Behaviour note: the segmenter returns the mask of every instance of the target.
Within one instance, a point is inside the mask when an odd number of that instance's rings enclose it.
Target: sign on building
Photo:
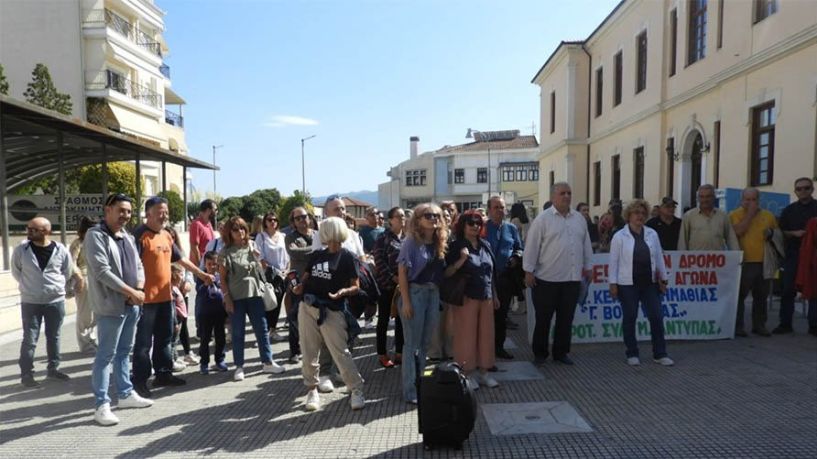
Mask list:
[[[53,229],[59,228],[60,203],[59,196],[51,195],[9,195],[9,229],[23,231],[28,221],[35,217],[44,217],[51,221]],[[102,194],[65,195],[66,215],[67,230],[76,230],[83,216],[97,219],[102,217],[105,198]]]

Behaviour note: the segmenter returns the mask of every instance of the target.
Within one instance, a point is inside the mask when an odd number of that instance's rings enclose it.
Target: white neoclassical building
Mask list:
[[[594,213],[603,212],[611,198],[631,199],[642,196],[655,204],[662,196],[671,195],[684,207],[696,205],[695,191],[702,182],[721,188],[759,187],[763,191],[792,194],[795,178],[817,176],[817,2],[798,0],[623,0],[584,41],[562,41],[531,81],[540,87],[540,172],[546,178],[550,172],[557,181],[566,180],[574,185],[574,201],[588,201]],[[540,181],[540,194],[546,197],[548,181]]]

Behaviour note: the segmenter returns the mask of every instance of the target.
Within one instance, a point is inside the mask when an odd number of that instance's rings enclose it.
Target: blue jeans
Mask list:
[[[98,346],[92,369],[92,387],[97,407],[112,400],[108,397],[108,389],[110,381],[110,366],[113,361],[113,373],[120,400],[129,396],[133,388],[129,374],[129,356],[133,347],[137,323],[140,315],[140,306],[128,306],[123,316],[97,316],[97,324]]]
[[[404,343],[403,348],[404,358],[401,366],[402,378],[402,387],[404,399],[408,401],[416,399],[417,395],[415,384],[418,369],[416,367],[414,357],[417,352],[419,365],[424,368],[426,360],[426,354],[434,332],[439,321],[440,313],[439,308],[440,304],[438,287],[434,284],[420,284],[410,283],[409,293],[413,310],[413,316],[409,319],[404,316],[402,298],[398,301],[398,308],[403,324]]]
[[[627,357],[639,357],[636,333],[636,323],[638,316],[639,302],[645,316],[649,319],[654,360],[667,356],[664,334],[663,315],[660,292],[655,282],[645,286],[625,285],[619,285],[618,290],[623,314],[622,327]]]
[[[263,301],[261,297],[250,297],[252,298],[238,299],[234,300],[234,311],[232,315],[232,347],[234,363],[237,367],[243,367],[244,361],[245,325],[246,327],[245,315],[248,315],[257,341],[261,361],[268,364],[272,362],[273,356],[268,334],[268,327],[265,314],[265,309]]]
[[[58,369],[60,362],[59,341],[60,329],[64,316],[64,300],[48,304],[21,303],[21,310],[23,333],[23,338],[20,349],[19,365],[23,376],[33,374],[33,359],[40,332],[41,323],[45,322],[46,345],[48,360],[47,369]]]
[[[154,370],[157,375],[164,373],[170,374],[173,368],[172,347],[175,310],[172,304],[169,300],[168,302],[145,304],[142,308],[142,314],[137,324],[133,355],[133,382],[137,384],[146,383]],[[150,353],[151,347],[153,347],[152,360]]]

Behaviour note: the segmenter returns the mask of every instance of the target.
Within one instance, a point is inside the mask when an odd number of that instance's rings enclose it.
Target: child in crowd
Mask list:
[[[174,342],[173,349],[174,356],[176,351],[176,344],[181,342],[184,353],[184,359],[174,362],[174,371],[179,371],[183,369],[185,365],[194,365],[198,363],[198,359],[193,354],[190,349],[189,334],[187,324],[188,311],[186,293],[189,288],[185,279],[185,271],[180,265],[173,263],[171,267],[172,300],[175,311]]]
[[[208,251],[204,256],[205,271],[215,276],[216,280],[212,285],[208,286],[196,279],[196,285],[197,291],[196,304],[200,314],[201,324],[201,337],[199,353],[200,361],[200,373],[204,375],[209,373],[210,352],[209,345],[211,337],[215,337],[215,346],[214,355],[215,365],[214,369],[220,371],[227,371],[228,367],[225,361],[225,321],[227,316],[224,303],[224,298],[220,286],[220,280],[217,271],[218,267],[217,262],[218,254],[214,251]]]

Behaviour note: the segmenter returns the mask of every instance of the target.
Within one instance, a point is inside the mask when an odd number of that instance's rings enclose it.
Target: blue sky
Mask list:
[[[172,52],[165,60],[172,70],[172,88],[188,102],[184,109],[187,144],[192,156],[211,161],[213,145],[225,145],[217,151],[218,193],[225,197],[273,187],[288,195],[301,187],[300,139],[316,133],[317,137],[306,142],[306,188],[314,197],[340,191],[377,190],[377,184],[385,181],[388,168],[408,157],[410,135],[419,135],[421,151],[462,143],[468,127],[480,130],[519,129],[528,134],[533,121],[539,134],[538,88],[529,82],[561,40],[585,39],[616,5],[619,0],[464,1],[404,1],[346,0],[326,1],[158,0],[157,4],[167,12],[165,38]],[[200,191],[212,190],[212,173],[194,171],[194,186]]]

